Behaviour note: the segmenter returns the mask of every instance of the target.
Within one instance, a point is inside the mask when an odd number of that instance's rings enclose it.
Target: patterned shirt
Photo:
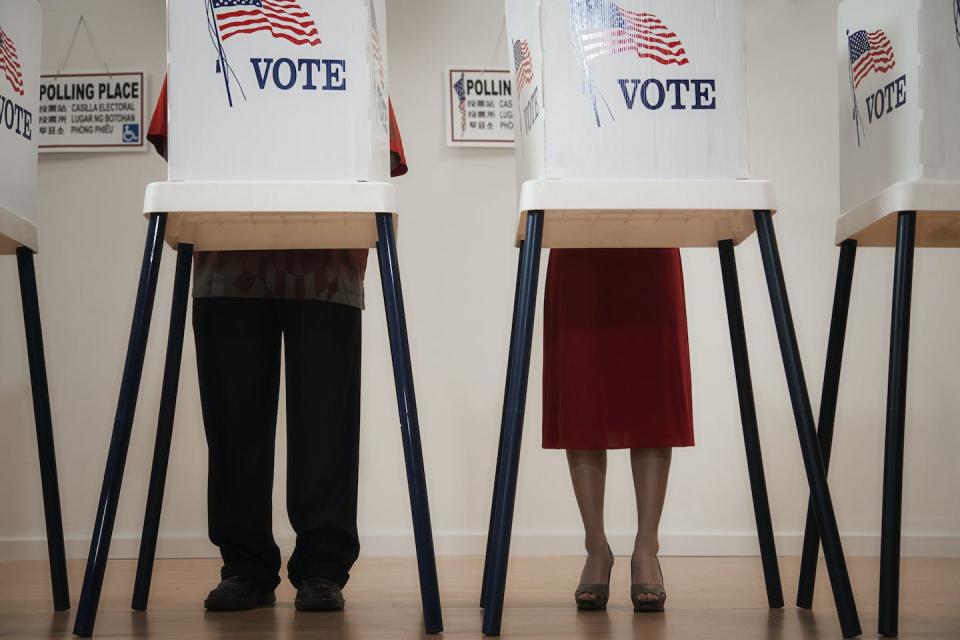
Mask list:
[[[364,308],[364,279],[368,254],[368,249],[332,250],[281,250],[259,251],[197,252],[194,258],[193,298],[227,297],[324,301]],[[167,154],[167,88],[165,79],[148,134],[148,139],[164,158]],[[389,104],[390,130],[391,172],[394,177],[406,174],[407,168],[402,141],[391,104]]]
[[[199,252],[195,254],[193,292],[194,298],[229,297],[298,300],[315,300],[338,303],[360,308],[364,307],[364,278],[368,253],[367,249],[353,250],[288,250]]]

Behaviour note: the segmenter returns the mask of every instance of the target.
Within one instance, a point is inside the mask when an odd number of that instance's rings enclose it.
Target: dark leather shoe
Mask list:
[[[297,591],[295,603],[295,608],[300,611],[319,612],[339,611],[344,609],[345,603],[341,588],[338,584],[324,578],[309,578],[303,580]]]
[[[274,589],[266,590],[259,586],[254,580],[244,577],[236,576],[223,579],[219,585],[210,592],[204,602],[205,608],[210,611],[240,611],[273,604],[276,599]]]

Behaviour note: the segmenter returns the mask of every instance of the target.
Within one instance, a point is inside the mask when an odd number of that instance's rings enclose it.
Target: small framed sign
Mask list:
[[[506,69],[488,70],[450,67],[446,70],[445,77],[447,104],[446,140],[448,146],[510,148],[514,147],[514,97],[512,73]]]
[[[42,74],[40,89],[40,111],[36,127],[40,152],[121,152],[142,151],[146,150],[145,95],[146,90],[145,73],[139,71],[135,72]]]

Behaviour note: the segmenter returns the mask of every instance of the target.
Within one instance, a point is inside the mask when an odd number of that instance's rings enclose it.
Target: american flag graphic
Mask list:
[[[212,0],[212,7],[214,11],[218,28],[223,41],[238,35],[267,31],[275,38],[285,39],[295,44],[316,46],[321,43],[316,25],[309,13],[304,10],[296,0]]]
[[[465,74],[461,73],[459,80],[455,83],[454,88],[457,94],[459,103],[459,111],[461,115],[461,136],[465,131],[467,124],[466,96],[465,85]]]
[[[10,84],[14,92],[20,95],[24,95],[24,88],[22,72],[16,47],[12,40],[7,36],[2,27],[0,27],[0,69]]]
[[[587,62],[604,55],[633,54],[642,59],[649,59],[663,65],[685,65],[689,63],[682,41],[662,20],[652,13],[631,11],[607,0],[573,0],[572,10],[578,13],[577,30],[581,48]]]
[[[517,94],[519,94],[526,85],[533,82],[533,69],[531,55],[528,42],[525,38],[524,40],[515,40],[513,48],[516,75],[517,79]]]
[[[642,59],[648,59],[663,65],[683,66],[690,62],[681,40],[660,18],[650,13],[627,10],[610,0],[569,0],[571,29],[575,54],[584,77],[584,91],[591,99],[597,126],[601,126],[600,111],[598,100],[602,102],[612,120],[613,113],[605,98],[594,84],[590,63],[596,58],[607,55],[633,54]]]
[[[863,30],[858,31],[849,36],[850,61],[852,73],[852,80],[854,89],[858,88],[862,81],[872,73],[886,73],[896,66],[895,56],[891,42],[882,29],[870,32]]]

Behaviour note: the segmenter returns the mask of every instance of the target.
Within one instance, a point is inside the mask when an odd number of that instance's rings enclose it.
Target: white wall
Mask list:
[[[481,553],[486,528],[497,440],[517,255],[511,241],[515,222],[512,152],[450,149],[443,145],[442,69],[449,64],[488,64],[503,18],[499,1],[389,0],[390,87],[413,171],[398,182],[403,215],[400,248],[435,534],[440,553]],[[144,183],[164,178],[164,163],[151,155],[44,156],[40,161],[40,285],[65,523],[71,556],[84,555],[97,502],[126,345],[145,228],[139,211]],[[777,182],[781,207],[777,228],[808,380],[817,410],[837,253],[832,244],[838,187],[834,17],[836,0],[748,0],[752,172]],[[685,252],[698,447],[677,452],[663,528],[667,553],[754,553],[753,524],[718,263],[714,251]],[[912,337],[904,511],[906,552],[960,554],[960,505],[952,494],[960,473],[953,460],[960,445],[955,368],[960,338],[952,329],[960,304],[941,290],[960,268],[960,255],[944,251],[920,251],[917,256]],[[858,259],[831,480],[848,552],[877,552],[892,251],[863,250]],[[360,521],[367,553],[410,553],[409,513],[379,283],[374,267],[368,279],[363,388],[363,450]],[[0,406],[4,418],[0,466],[0,557],[43,556],[43,524],[28,378],[14,260],[0,260],[0,281],[11,302],[0,306]],[[784,553],[797,552],[806,501],[799,451],[755,239],[737,251],[774,524]],[[152,98],[158,91],[164,67],[164,3],[160,0],[45,0],[44,70],[59,65],[80,12],[85,15],[110,66],[147,68]],[[513,548],[520,553],[578,552],[579,521],[562,454],[539,449],[541,350],[537,327]],[[209,554],[214,550],[205,539],[205,457],[192,340],[188,331],[160,553]],[[115,555],[134,554],[141,521],[156,419],[172,282],[173,254],[167,250],[116,531]],[[635,516],[626,453],[612,454],[606,517],[618,551],[629,549]],[[275,510],[278,533],[289,550],[290,531],[284,515],[283,437],[279,439]],[[94,67],[96,60],[82,32],[70,68]]]

